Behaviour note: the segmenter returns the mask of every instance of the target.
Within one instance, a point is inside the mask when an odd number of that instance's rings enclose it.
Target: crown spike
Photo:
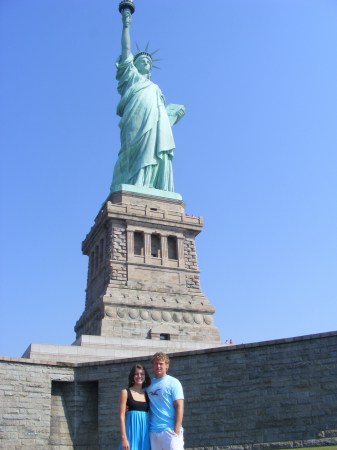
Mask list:
[[[147,46],[146,44],[145,52],[148,52],[149,42],[151,41],[148,41]]]

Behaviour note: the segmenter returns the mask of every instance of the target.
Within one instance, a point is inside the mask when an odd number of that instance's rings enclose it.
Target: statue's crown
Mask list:
[[[137,53],[134,57],[134,61],[141,56],[145,56],[149,57],[151,61],[153,61],[152,54],[146,51],[141,51]]]
[[[134,62],[141,56],[147,56],[151,61],[152,67],[154,68],[158,68],[157,66],[153,65],[153,62],[158,61],[160,60],[158,59],[154,59],[153,56],[159,49],[155,50],[156,51],[150,52],[148,51],[149,43],[149,41],[146,46],[145,50],[140,50],[140,49],[137,43],[136,42],[137,51],[138,51],[134,57]]]

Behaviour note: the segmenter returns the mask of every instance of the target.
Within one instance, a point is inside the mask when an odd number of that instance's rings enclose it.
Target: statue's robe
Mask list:
[[[121,184],[129,184],[170,191],[174,191],[172,168],[173,151],[175,147],[170,120],[166,109],[163,95],[159,87],[144,76],[139,73],[133,62],[133,55],[129,55],[126,60],[117,62],[117,69],[118,91],[121,95],[121,99],[117,107],[117,113],[121,118],[119,125],[120,129],[121,147],[113,173],[112,190]]]

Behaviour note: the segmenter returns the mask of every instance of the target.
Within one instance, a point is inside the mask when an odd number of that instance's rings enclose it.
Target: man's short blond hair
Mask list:
[[[151,358],[151,363],[153,363],[157,361],[163,361],[167,364],[169,365],[170,361],[168,355],[162,352],[156,352]]]

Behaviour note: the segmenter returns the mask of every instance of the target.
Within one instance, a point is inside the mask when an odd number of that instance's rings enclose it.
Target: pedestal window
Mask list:
[[[151,256],[154,257],[160,257],[161,255],[161,242],[160,235],[158,234],[152,234],[151,237]]]
[[[144,254],[144,233],[142,232],[136,232],[138,231],[134,232],[134,255],[139,256],[143,256]]]
[[[168,257],[168,259],[175,260],[179,259],[178,258],[177,239],[175,236],[169,236],[167,239]]]

